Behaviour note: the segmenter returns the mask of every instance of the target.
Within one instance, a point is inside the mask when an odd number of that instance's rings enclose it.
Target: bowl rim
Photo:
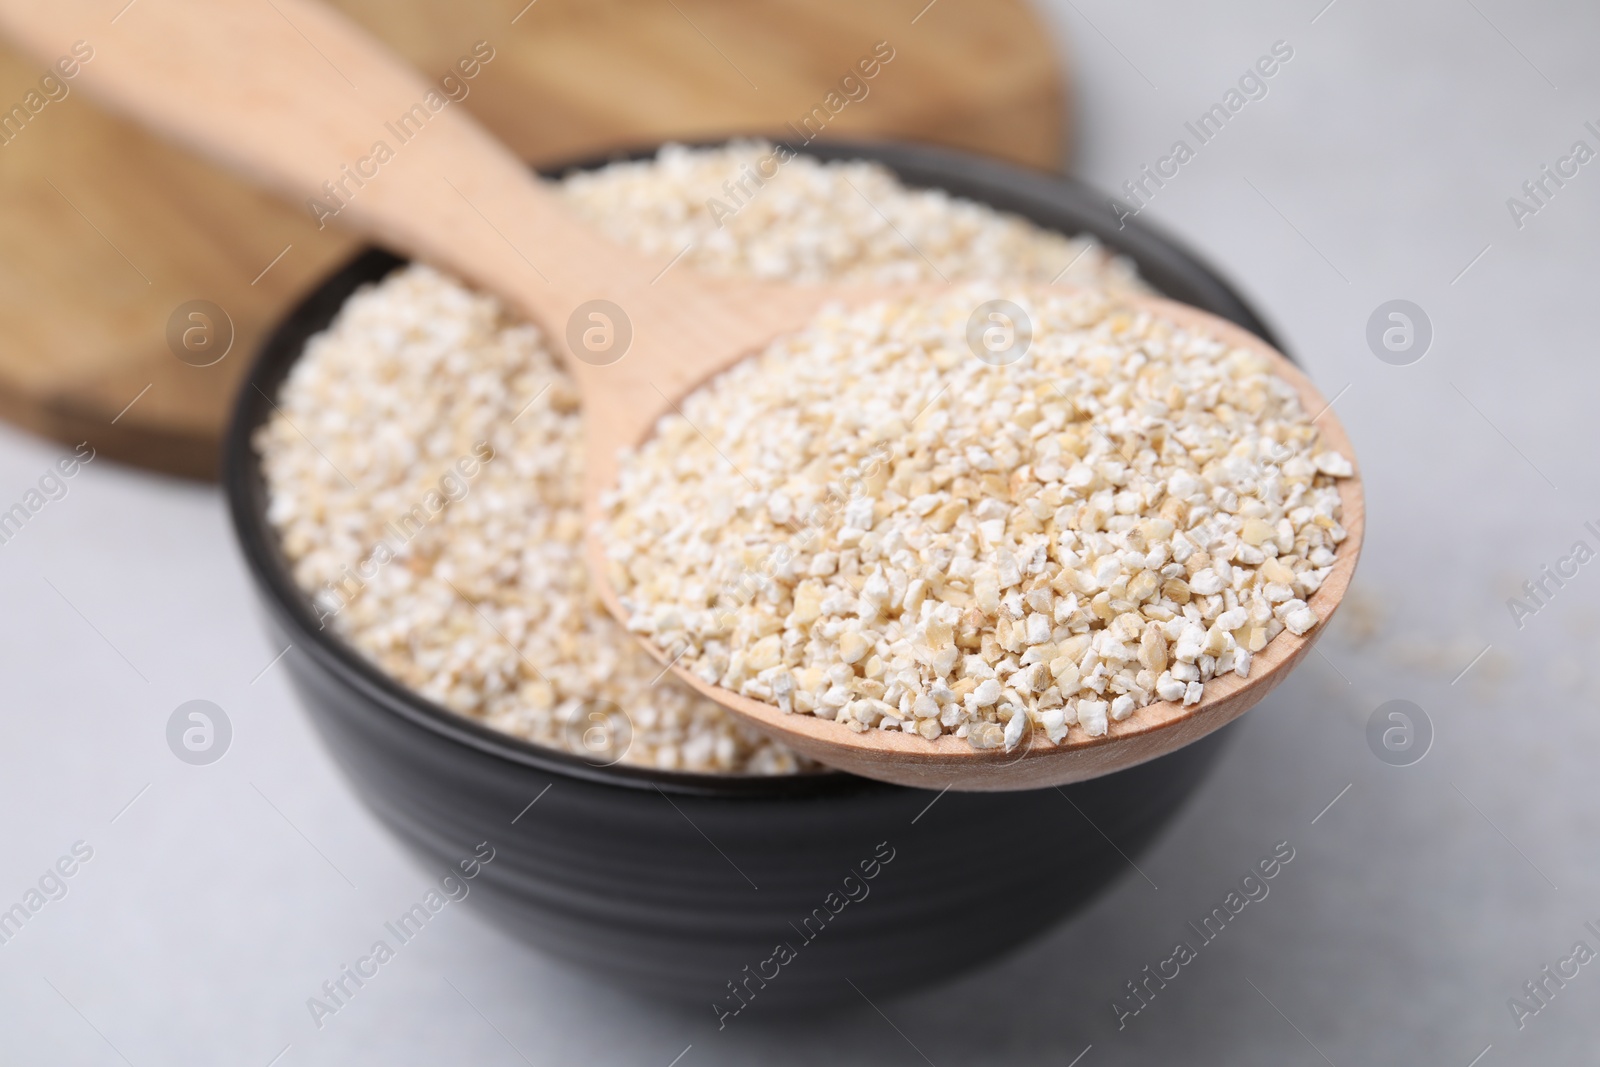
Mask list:
[[[252,438],[276,405],[274,398],[313,335],[324,330],[351,294],[409,262],[405,257],[368,245],[308,290],[275,324],[255,353],[235,399],[223,447],[222,482],[238,547],[271,615],[301,651],[367,701],[434,736],[518,766],[601,785],[689,796],[747,799],[840,797],[909,789],[834,770],[775,775],[673,771],[628,764],[595,765],[577,755],[508,734],[429,700],[393,679],[335,631],[319,627],[309,598],[297,585],[276,533],[266,519],[266,486]],[[557,178],[617,162],[649,159],[669,143],[700,149],[754,137],[824,161],[865,160],[885,166],[910,188],[935,188],[1035,221],[1039,215],[1075,218],[1070,229],[1038,220],[1036,225],[1072,236],[1090,234],[1114,252],[1134,259],[1142,277],[1165,295],[1160,278],[1176,279],[1205,298],[1204,308],[1261,337],[1280,351],[1285,351],[1254,310],[1215,269],[1170,236],[1138,218],[1119,219],[1111,197],[1074,178],[951,149],[891,139],[835,139],[796,145],[760,132],[699,140],[674,140],[631,146],[537,168],[541,176]]]

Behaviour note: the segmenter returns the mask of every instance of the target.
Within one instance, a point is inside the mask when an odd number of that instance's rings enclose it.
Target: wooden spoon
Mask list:
[[[444,268],[510,301],[544,329],[582,390],[586,431],[587,507],[593,520],[599,494],[614,484],[619,450],[635,448],[680,397],[775,337],[801,327],[826,302],[875,296],[861,287],[795,286],[699,276],[610,243],[568,216],[555,197],[461,108],[335,12],[308,0],[140,0],[130,5],[0,0],[0,29],[50,64],[81,39],[94,48],[74,81],[139,120],[305,203],[314,216],[359,230],[388,246]],[[809,757],[868,777],[922,787],[982,790],[1033,788],[1094,777],[1153,758],[1217,729],[1263,698],[1309,650],[1346,590],[1359,550],[1364,517],[1359,481],[1341,482],[1346,530],[1335,570],[1309,602],[1325,622],[1301,639],[1284,632],[1257,655],[1248,681],[1231,675],[1207,684],[1205,700],[1190,708],[1154,703],[1095,739],[1075,730],[1061,745],[1034,735],[1012,752],[979,750],[950,735],[933,742],[895,731],[852,732],[838,723],[779,710],[708,684],[682,667],[671,668],[681,679]],[[1349,441],[1324,401],[1303,375],[1256,336],[1211,315],[1161,299],[1128,301],[1196,330],[1268,355],[1319,418],[1328,446],[1350,456]],[[593,566],[597,587],[615,615],[623,612],[601,566]],[[591,533],[591,563],[602,558]]]

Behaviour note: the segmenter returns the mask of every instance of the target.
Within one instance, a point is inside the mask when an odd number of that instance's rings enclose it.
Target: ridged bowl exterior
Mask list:
[[[268,339],[241,394],[227,445],[225,483],[237,535],[276,636],[299,651],[284,662],[318,732],[359,794],[384,824],[432,869],[442,872],[492,847],[493,857],[470,881],[468,899],[505,930],[557,958],[651,997],[717,1005],[731,1017],[743,1005],[797,1006],[858,998],[852,983],[875,998],[945,980],[1014,948],[1076,911],[1130,867],[1211,769],[1228,729],[1145,765],[1057,790],[976,794],[905,789],[836,773],[777,778],[697,775],[590,765],[577,756],[517,741],[438,707],[393,682],[330,631],[319,630],[307,597],[297,589],[265,515],[266,491],[250,438],[307,338],[325,327],[351,292],[403,262],[384,251],[364,252],[309,295]],[[1106,199],[1072,180],[908,144],[833,144],[804,148],[820,158],[875,158],[913,186],[944,188],[1068,233],[1088,232],[1133,259],[1146,279],[1167,296],[1203,307],[1272,340],[1253,312],[1207,266],[1134,219],[1120,226]]]

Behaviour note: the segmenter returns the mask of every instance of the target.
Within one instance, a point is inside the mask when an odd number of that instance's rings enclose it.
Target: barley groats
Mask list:
[[[625,458],[604,529],[614,583],[636,629],[710,682],[791,712],[835,720],[854,730],[904,730],[931,740],[950,732],[981,748],[1015,746],[1031,725],[1056,742],[1078,729],[1093,737],[1154,700],[1198,703],[1208,680],[1230,672],[1248,677],[1253,656],[1284,630],[1303,635],[1320,621],[1306,602],[1329,574],[1344,532],[1336,480],[1354,473],[1348,459],[1327,449],[1293,387],[1261,355],[1192,333],[1108,295],[1019,288],[1006,294],[1032,321],[1027,358],[1003,367],[976,357],[966,338],[971,309],[995,295],[991,286],[831,313],[685,399],[637,453]]]
[[[299,582],[329,626],[394,678],[452,710],[531,741],[571,749],[592,701],[610,702],[625,711],[633,729],[623,761],[667,769],[765,774],[795,772],[802,761],[667,675],[604,610],[592,593],[581,540],[581,417],[576,390],[535,328],[508,317],[499,304],[430,269],[414,265],[353,296],[327,331],[312,340],[276,399],[280,410],[256,437],[270,496],[269,514]],[[664,149],[657,160],[616,165],[568,179],[558,188],[575,210],[621,240],[680,268],[818,282],[845,278],[885,281],[996,276],[1140,290],[1132,269],[1090,241],[1068,238],[943,193],[907,190],[880,166],[789,160],[729,217],[708,201],[727,203],[723,186],[773,150],[752,141],[714,150]]]

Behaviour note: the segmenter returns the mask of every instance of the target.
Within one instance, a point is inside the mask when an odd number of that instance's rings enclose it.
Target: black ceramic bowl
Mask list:
[[[225,484],[238,537],[277,638],[297,647],[285,664],[321,735],[359,793],[381,820],[427,864],[441,873],[492,849],[493,860],[475,867],[469,898],[504,929],[558,958],[651,996],[720,1005],[723,1013],[858,998],[850,983],[876,998],[948,978],[1033,938],[1130,870],[1130,860],[1151,842],[1213,765],[1221,733],[1139,767],[1054,791],[946,795],[892,786],[834,772],[792,777],[711,776],[592,765],[578,756],[525,743],[451,713],[392,681],[317,621],[306,596],[297,588],[265,514],[266,492],[250,438],[308,338],[325,327],[351,292],[402,263],[388,252],[366,251],[332,276],[297,307],[269,339],[243,389],[227,443]],[[943,188],[1068,233],[1088,232],[1133,259],[1146,279],[1169,297],[1202,307],[1267,337],[1259,319],[1212,269],[1141,223],[1119,226],[1104,197],[1069,179],[940,150],[896,144],[831,144],[806,148],[815,157],[877,159],[913,186]]]

